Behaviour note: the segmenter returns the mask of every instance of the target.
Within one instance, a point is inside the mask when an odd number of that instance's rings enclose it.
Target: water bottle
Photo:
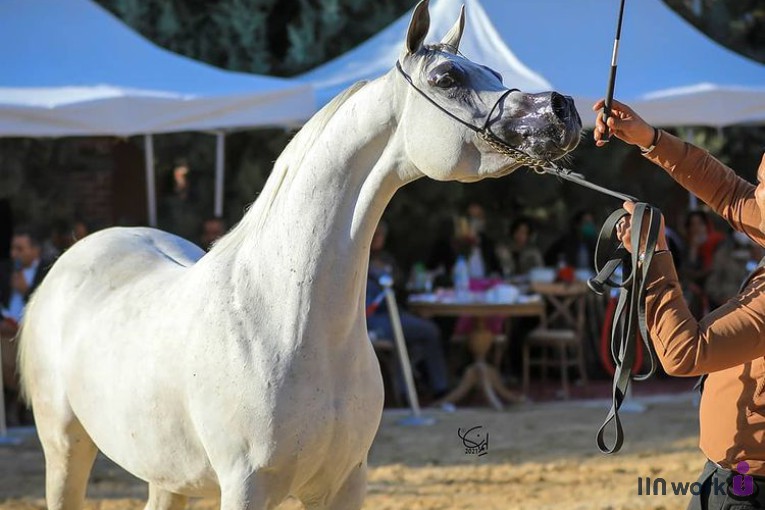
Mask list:
[[[420,292],[427,291],[426,286],[427,273],[424,263],[418,262],[413,266],[414,278],[413,287],[416,292]]]
[[[468,264],[463,256],[459,256],[453,268],[453,279],[456,296],[458,300],[463,301],[469,300],[470,294],[469,283],[470,285],[470,280]]]

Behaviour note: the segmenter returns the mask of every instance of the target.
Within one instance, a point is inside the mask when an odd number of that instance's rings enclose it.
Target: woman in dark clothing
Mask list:
[[[582,210],[573,217],[570,231],[559,238],[548,250],[545,255],[545,265],[549,267],[556,266],[562,262],[569,266],[580,268],[591,268],[593,263],[598,231],[594,219],[594,214],[587,210]]]

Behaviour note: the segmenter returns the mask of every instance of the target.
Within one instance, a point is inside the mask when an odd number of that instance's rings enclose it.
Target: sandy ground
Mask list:
[[[428,412],[438,423],[428,427],[403,427],[397,423],[405,414],[387,411],[370,455],[371,469],[368,496],[363,509],[390,510],[478,509],[484,510],[535,509],[645,509],[666,510],[685,509],[689,496],[638,496],[638,477],[664,477],[668,482],[694,482],[705,460],[697,448],[697,410],[691,392],[669,397],[645,398],[649,410],[641,414],[624,414],[623,419],[627,439],[621,452],[608,456],[598,451],[594,438],[607,410],[605,401],[522,404],[500,413],[482,409],[460,409],[456,413]],[[0,509],[27,510],[44,508],[44,480],[43,457],[35,435],[28,435],[21,446],[0,446]],[[143,508],[147,486],[106,459],[99,458],[90,481],[88,509],[123,510]],[[467,454],[456,430],[479,426],[490,435],[488,453],[482,456]],[[191,508],[218,508],[215,501],[193,500]],[[287,501],[279,510],[296,510],[303,507],[295,501]]]

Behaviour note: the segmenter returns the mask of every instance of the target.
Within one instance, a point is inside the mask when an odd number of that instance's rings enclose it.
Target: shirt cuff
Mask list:
[[[679,280],[670,250],[655,254],[652,260],[647,274],[646,289],[646,298],[654,290],[658,288],[666,288],[666,285],[678,284]]]
[[[654,149],[648,153],[642,153],[642,156],[671,173],[675,171],[677,165],[685,156],[687,149],[686,142],[675,136],[661,129],[661,134],[657,143]]]

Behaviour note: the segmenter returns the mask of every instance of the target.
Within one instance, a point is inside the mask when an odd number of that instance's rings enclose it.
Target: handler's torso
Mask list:
[[[670,253],[659,253],[649,268],[646,296],[646,316],[652,342],[665,370],[672,375],[687,376],[708,375],[704,383],[700,409],[700,448],[710,460],[726,468],[735,468],[738,461],[746,461],[750,468],[748,474],[765,476],[765,269],[761,266],[751,275],[739,294],[697,322],[690,313],[683,299],[682,289]],[[654,151],[647,158],[663,168],[678,182],[696,195],[730,223],[736,229],[745,233],[760,246],[765,246],[765,234],[759,229],[762,218],[754,195],[755,187],[704,151],[662,131],[662,136]]]
[[[709,374],[704,384],[700,408],[700,447],[709,459],[727,468],[733,468],[739,460],[746,460],[750,467],[750,474],[765,476],[765,366],[765,359],[759,357],[751,362],[739,366]]]

